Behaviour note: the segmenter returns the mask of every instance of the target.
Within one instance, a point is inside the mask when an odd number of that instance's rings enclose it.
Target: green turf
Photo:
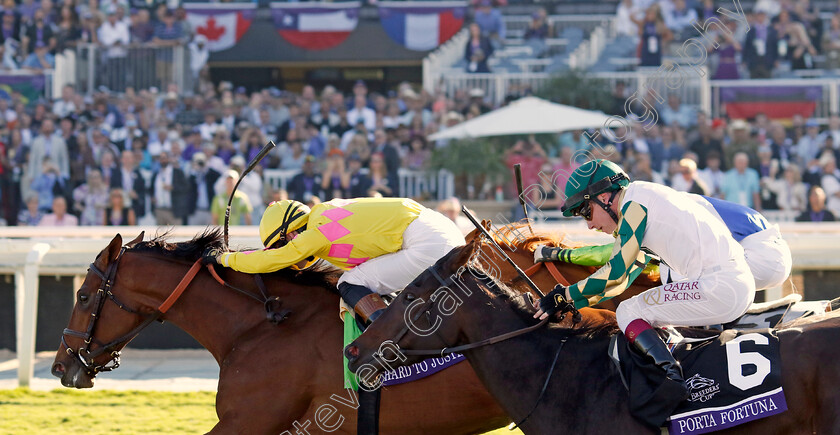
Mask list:
[[[190,434],[203,433],[211,429],[217,421],[214,405],[215,392],[191,392],[187,393],[132,391],[84,390],[59,389],[48,392],[17,389],[13,390],[0,390],[0,434],[21,435],[81,433],[90,434]],[[506,428],[487,433],[495,435],[510,434],[522,434],[518,431],[510,432]]]

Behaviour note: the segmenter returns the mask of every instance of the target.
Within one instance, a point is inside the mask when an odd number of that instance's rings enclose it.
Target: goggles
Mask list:
[[[592,217],[592,211],[591,206],[589,201],[583,201],[580,207],[579,207],[573,211],[573,216],[581,216],[587,221],[591,221]]]

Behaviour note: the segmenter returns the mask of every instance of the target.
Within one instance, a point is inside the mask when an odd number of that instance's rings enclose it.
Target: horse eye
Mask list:
[[[89,296],[85,294],[79,294],[78,298],[79,302],[84,303],[85,303],[89,300]]]
[[[405,300],[409,302],[415,300],[416,297],[415,296],[413,293],[406,293],[405,296]]]

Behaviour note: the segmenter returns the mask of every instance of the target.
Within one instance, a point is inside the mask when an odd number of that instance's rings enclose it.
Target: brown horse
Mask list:
[[[221,235],[218,229],[182,243],[167,243],[163,238],[142,242],[142,234],[124,248],[119,234],[96,258],[76,296],[76,304],[53,365],[53,372],[66,387],[92,388],[96,372],[108,370],[116,352],[160,312],[166,313],[159,319],[169,321],[183,329],[210,351],[220,366],[216,409],[219,421],[210,433],[276,434],[308,426],[308,432],[356,433],[355,392],[343,389],[342,360],[342,325],[338,315],[339,297],[335,289],[336,271],[282,271],[264,276],[265,285],[291,314],[278,327],[267,322],[263,305],[221,285],[196,263],[206,246],[221,246]],[[480,433],[505,425],[510,420],[480,383],[469,364],[461,364],[415,382],[388,387],[383,391],[380,429],[383,434]],[[253,276],[226,270],[220,272],[230,285],[258,294]],[[192,269],[198,272],[177,300],[170,297],[180,280]]]
[[[570,433],[605,433],[642,434],[659,433],[633,419],[629,412],[628,396],[618,373],[606,353],[610,337],[617,332],[614,316],[603,310],[581,310],[582,320],[574,325],[569,315],[564,322],[545,325],[533,319],[534,307],[499,283],[464,268],[479,244],[473,242],[464,247],[456,248],[412,282],[366,332],[346,349],[351,369],[374,367],[365,377],[376,375],[375,363],[384,345],[388,345],[388,361],[397,366],[416,362],[421,352],[435,353],[458,346],[473,366],[484,384],[515,422],[526,421],[519,426],[527,434]],[[777,331],[780,341],[783,372],[782,380],[788,411],[734,427],[721,433],[776,434],[840,434],[840,404],[838,350],[833,344],[840,340],[840,315],[822,316],[823,321],[804,321]],[[416,322],[422,333],[410,328],[406,321]],[[494,341],[507,335],[509,340]],[[612,318],[604,322],[604,313]]]
[[[534,262],[534,249],[536,245],[543,245],[567,248],[580,247],[564,241],[564,236],[544,233],[531,233],[526,224],[516,223],[502,227],[491,232],[495,240],[504,251],[522,270],[526,272],[535,284],[545,293],[552,289],[558,282],[565,285],[576,283],[586,278],[596,271],[595,267],[578,265],[564,262],[547,262],[542,264]],[[484,269],[493,274],[494,277],[520,291],[528,291],[529,287],[522,281],[517,273],[502,257],[497,250],[488,243],[480,245],[480,252],[476,257]],[[619,303],[646,290],[660,285],[658,273],[647,274],[643,273],[623,292],[611,299],[601,302],[593,307],[614,311]],[[481,233],[476,228],[466,236],[467,243],[480,237]],[[486,229],[491,230],[489,221],[485,220],[481,223]]]

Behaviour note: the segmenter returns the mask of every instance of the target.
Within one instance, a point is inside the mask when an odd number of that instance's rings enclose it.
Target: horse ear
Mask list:
[[[109,262],[116,259],[121,249],[122,245],[122,236],[118,233],[111,241],[106,249],[107,254],[106,261]]]
[[[140,231],[142,232],[134,239],[129,242],[128,243],[127,245],[129,248],[132,247],[138,243],[143,241],[144,237],[144,231]]]
[[[480,224],[483,227],[488,231],[492,230],[491,229],[491,220],[487,219],[483,219]]]
[[[455,273],[459,270],[461,266],[465,265],[470,259],[480,243],[480,238],[475,238],[462,247],[455,248],[451,254],[449,259],[446,263],[446,270],[451,273]]]

